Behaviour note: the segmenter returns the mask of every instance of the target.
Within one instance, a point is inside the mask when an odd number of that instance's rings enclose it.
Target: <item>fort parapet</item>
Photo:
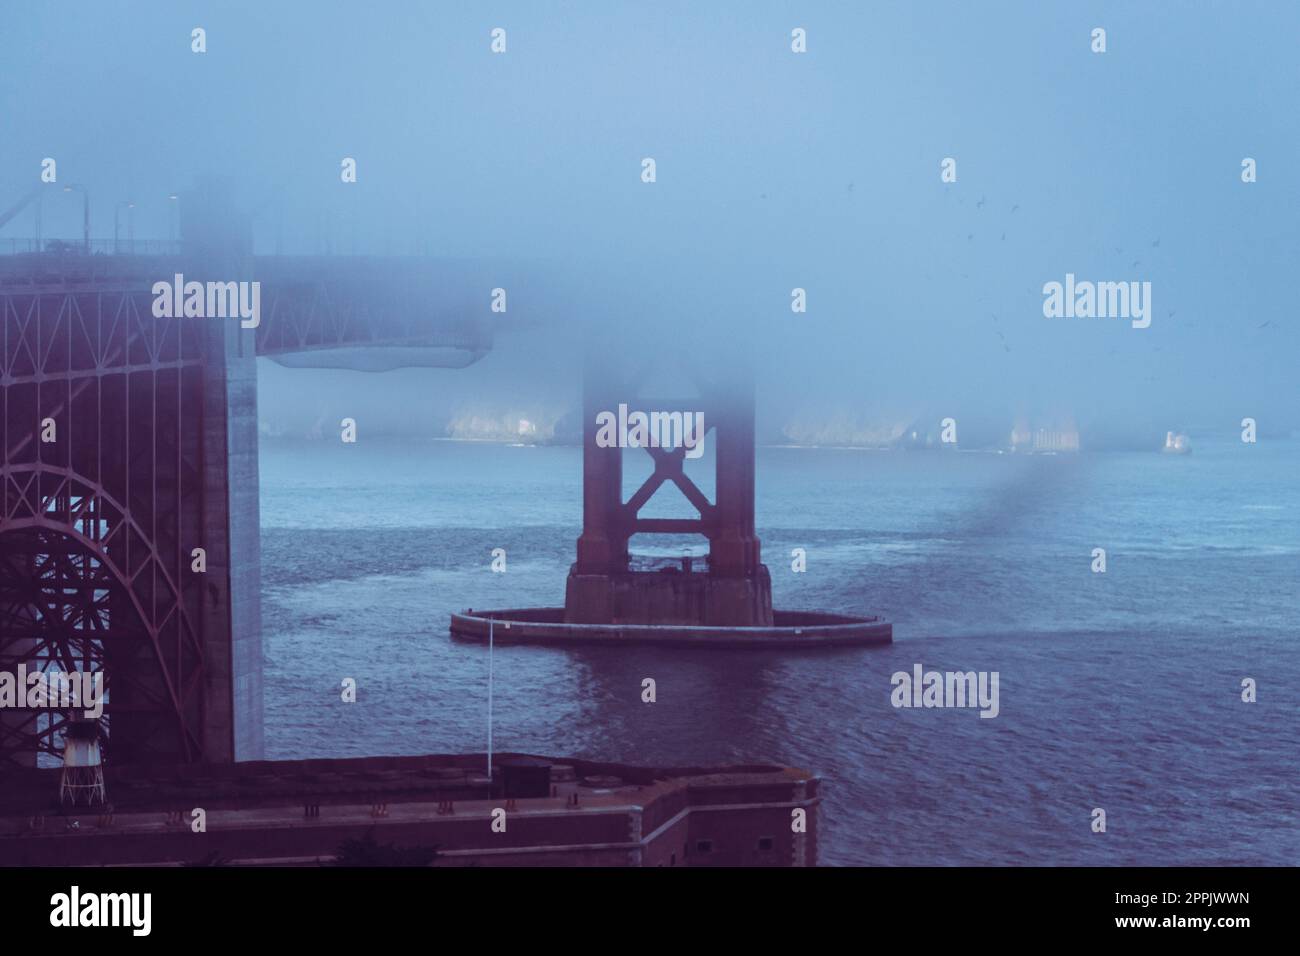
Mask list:
[[[333,863],[342,843],[369,838],[382,847],[437,848],[434,866],[808,866],[816,864],[820,778],[801,770],[771,766],[651,768],[505,753],[496,756],[492,778],[487,777],[485,755],[449,755],[162,765],[108,768],[105,781],[112,810],[57,810],[58,769],[12,771],[0,800],[0,865],[41,866],[156,865],[319,865]],[[206,832],[193,832],[194,809],[203,809]]]

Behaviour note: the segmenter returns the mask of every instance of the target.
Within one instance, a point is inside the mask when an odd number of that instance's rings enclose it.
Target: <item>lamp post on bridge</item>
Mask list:
[[[169,241],[174,244],[177,240],[177,235],[179,230],[180,206],[179,207],[180,198],[178,194],[172,193],[167,197],[170,202],[174,203],[175,214],[173,217],[169,207]]]
[[[133,252],[134,233],[133,228],[133,215],[131,211],[134,209],[134,203],[130,201],[121,201],[116,204],[114,214],[114,252],[116,255],[119,251],[119,226],[120,210],[124,205],[128,210],[128,228],[131,251]]]
[[[64,187],[64,192],[70,193],[76,191],[83,193],[83,234],[85,253],[90,255],[90,231],[89,200],[88,191],[84,185],[73,183]]]

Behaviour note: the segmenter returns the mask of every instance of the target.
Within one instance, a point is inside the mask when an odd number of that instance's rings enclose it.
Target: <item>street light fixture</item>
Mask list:
[[[170,202],[176,203],[175,210],[176,210],[174,218],[169,211],[169,238],[170,242],[175,243],[177,239],[177,234],[179,230],[179,202],[180,198],[178,194],[172,193],[167,197]]]
[[[129,237],[132,253],[134,250],[133,216],[130,211],[134,209],[134,203],[130,201],[121,201],[116,204],[114,212],[114,252],[116,255],[119,251],[119,220],[121,208],[125,206],[128,210],[128,227]]]
[[[90,231],[89,200],[88,191],[84,185],[74,183],[64,186],[64,192],[70,193],[77,190],[83,194],[83,236],[86,255],[90,255]]]

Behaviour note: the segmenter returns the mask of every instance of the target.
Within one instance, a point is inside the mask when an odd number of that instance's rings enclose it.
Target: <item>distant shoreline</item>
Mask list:
[[[1049,450],[1015,449],[1004,446],[945,447],[939,446],[918,447],[844,444],[815,444],[784,442],[757,443],[756,448],[771,450],[810,450],[921,454],[929,452],[942,454],[961,453],[1043,457],[1048,456],[1066,457],[1107,452],[1143,452],[1160,453],[1163,448],[1131,442],[1095,445],[1073,450]],[[378,442],[475,444],[508,447],[569,448],[581,449],[581,442],[562,440],[524,440],[505,438],[480,438],[437,436],[415,436],[396,434],[371,435],[369,440]],[[270,443],[316,445],[338,440],[331,436],[312,437],[261,433],[258,440]],[[1236,433],[1226,432],[1222,434],[1199,434],[1197,441],[1201,443],[1232,442]],[[1300,434],[1291,433],[1283,435],[1262,436],[1263,440],[1276,443],[1300,440]]]

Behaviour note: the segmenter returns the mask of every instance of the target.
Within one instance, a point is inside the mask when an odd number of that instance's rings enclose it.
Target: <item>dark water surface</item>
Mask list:
[[[824,777],[821,862],[833,864],[1300,864],[1300,441],[1200,442],[1190,457],[1114,453],[1056,457],[770,448],[759,450],[758,525],[778,607],[884,613],[896,623],[890,648],[806,653],[497,648],[495,659],[495,748],[658,765],[771,761],[812,769]],[[448,614],[464,607],[560,605],[580,523],[580,450],[442,442],[263,443],[261,457],[268,757],[483,751],[486,745],[487,649],[449,641]],[[918,662],[927,669],[1000,672],[1000,715],[986,720],[970,709],[894,709],[889,676]],[[338,687],[345,676],[358,680],[359,702],[343,705]],[[507,549],[508,573],[490,573],[491,550]],[[1258,681],[1258,703],[1240,701],[1243,677]],[[1093,807],[1107,810],[1107,833],[1089,830]],[[792,573],[790,551],[807,549],[807,573]],[[656,679],[658,703],[640,702],[644,677]],[[1107,549],[1107,574],[1089,570],[1096,546]]]

